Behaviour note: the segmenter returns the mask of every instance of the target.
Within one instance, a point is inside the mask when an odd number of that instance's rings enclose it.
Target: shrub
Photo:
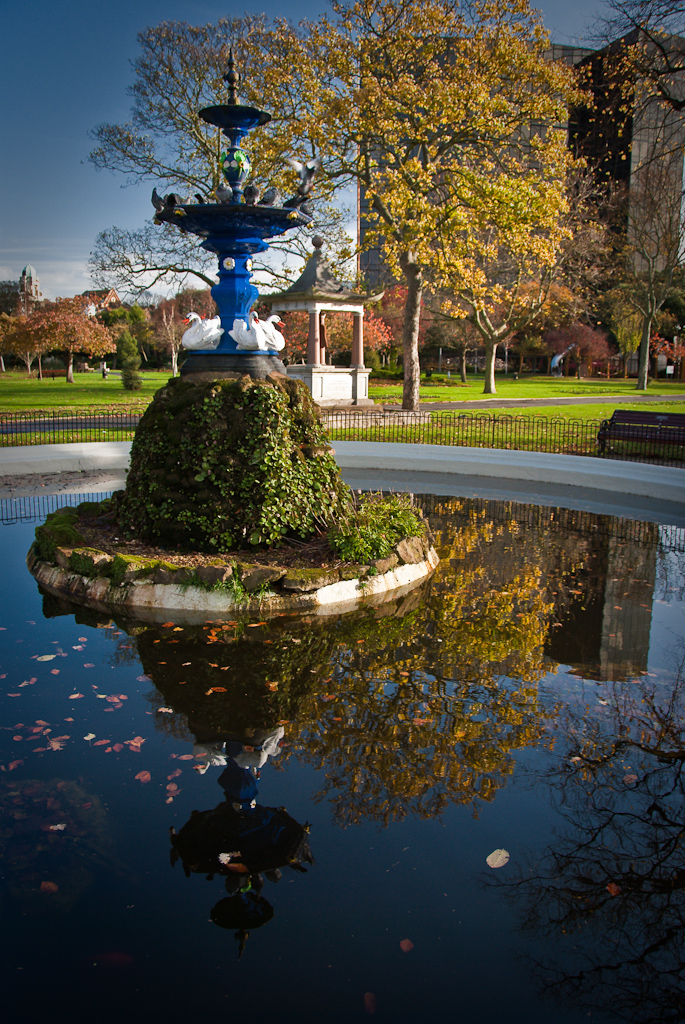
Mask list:
[[[350,505],[345,515],[329,530],[328,537],[332,549],[345,561],[364,563],[388,556],[397,542],[408,536],[424,536],[425,525],[412,506],[410,495],[392,495],[385,497],[379,493],[362,495],[357,502]]]

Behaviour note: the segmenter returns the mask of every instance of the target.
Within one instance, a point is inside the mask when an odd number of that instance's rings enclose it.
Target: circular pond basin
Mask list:
[[[36,525],[55,505],[3,501],[0,540],[6,573],[0,622],[0,826],[3,1006],[11,1018],[116,1021],[270,1018],[289,1024],[346,1024],[367,1019],[407,1024],[447,1015],[467,1024],[496,1020],[575,1024],[592,1017],[643,1022],[682,1018],[682,789],[685,533],[679,528],[564,509],[475,499],[417,497],[431,524],[441,562],[430,579],[393,601],[344,615],[211,616],[191,624],[173,616],[156,624],[83,607],[41,591],[23,561]]]

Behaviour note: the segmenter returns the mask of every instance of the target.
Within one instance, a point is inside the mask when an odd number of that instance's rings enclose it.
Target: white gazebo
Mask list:
[[[298,379],[307,385],[315,402],[321,406],[369,406],[374,404],[368,396],[369,369],[364,367],[363,332],[364,304],[381,299],[383,292],[373,295],[364,295],[354,292],[338,281],[322,254],[323,239],[316,235],[312,240],[315,250],[308,261],[300,278],[286,290],[278,294],[266,297],[275,313],[291,311],[307,311],[309,315],[309,332],[306,364],[294,364],[287,367],[288,376]],[[328,366],[325,359],[326,347],[325,319],[328,312],[348,312],[353,314],[353,334],[351,367]]]

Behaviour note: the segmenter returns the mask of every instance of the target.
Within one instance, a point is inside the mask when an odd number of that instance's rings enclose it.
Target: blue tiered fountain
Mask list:
[[[250,309],[258,297],[258,290],[251,282],[252,256],[269,248],[268,240],[311,221],[311,216],[299,209],[304,202],[310,186],[310,181],[282,206],[275,205],[281,199],[275,189],[268,190],[259,203],[259,191],[253,186],[243,190],[251,170],[249,156],[241,147],[241,142],[250,130],[271,120],[271,114],[237,102],[237,84],[240,76],[235,72],[231,55],[227,74],[223,76],[229,87],[229,103],[204,108],[198,112],[203,120],[222,129],[229,142],[226,152],[222,154],[222,170],[229,187],[217,189],[218,203],[185,203],[173,194],[162,199],[154,191],[155,221],[171,223],[202,238],[202,247],[217,254],[219,282],[210,290],[219,310],[223,333],[217,346],[195,349],[189,354],[181,369],[182,378],[200,381],[234,376],[235,372],[261,378],[274,371],[286,373],[276,348],[268,344],[262,334],[260,348],[246,349],[235,339],[235,320],[250,328]]]

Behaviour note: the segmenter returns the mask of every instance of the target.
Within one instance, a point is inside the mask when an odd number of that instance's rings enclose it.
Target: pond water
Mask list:
[[[675,528],[557,509],[429,496],[417,498],[431,518],[442,563],[432,580],[393,605],[332,620],[281,617],[265,622],[240,618],[191,627],[112,620],[42,595],[24,565],[34,528],[29,507],[4,505],[0,541],[6,574],[0,623],[0,885],[2,1004],[8,1019],[61,1021],[236,1020],[257,1016],[286,1024],[420,1021],[440,1017],[466,1024],[485,1022],[675,1021],[685,1018],[683,814],[685,536]]]

